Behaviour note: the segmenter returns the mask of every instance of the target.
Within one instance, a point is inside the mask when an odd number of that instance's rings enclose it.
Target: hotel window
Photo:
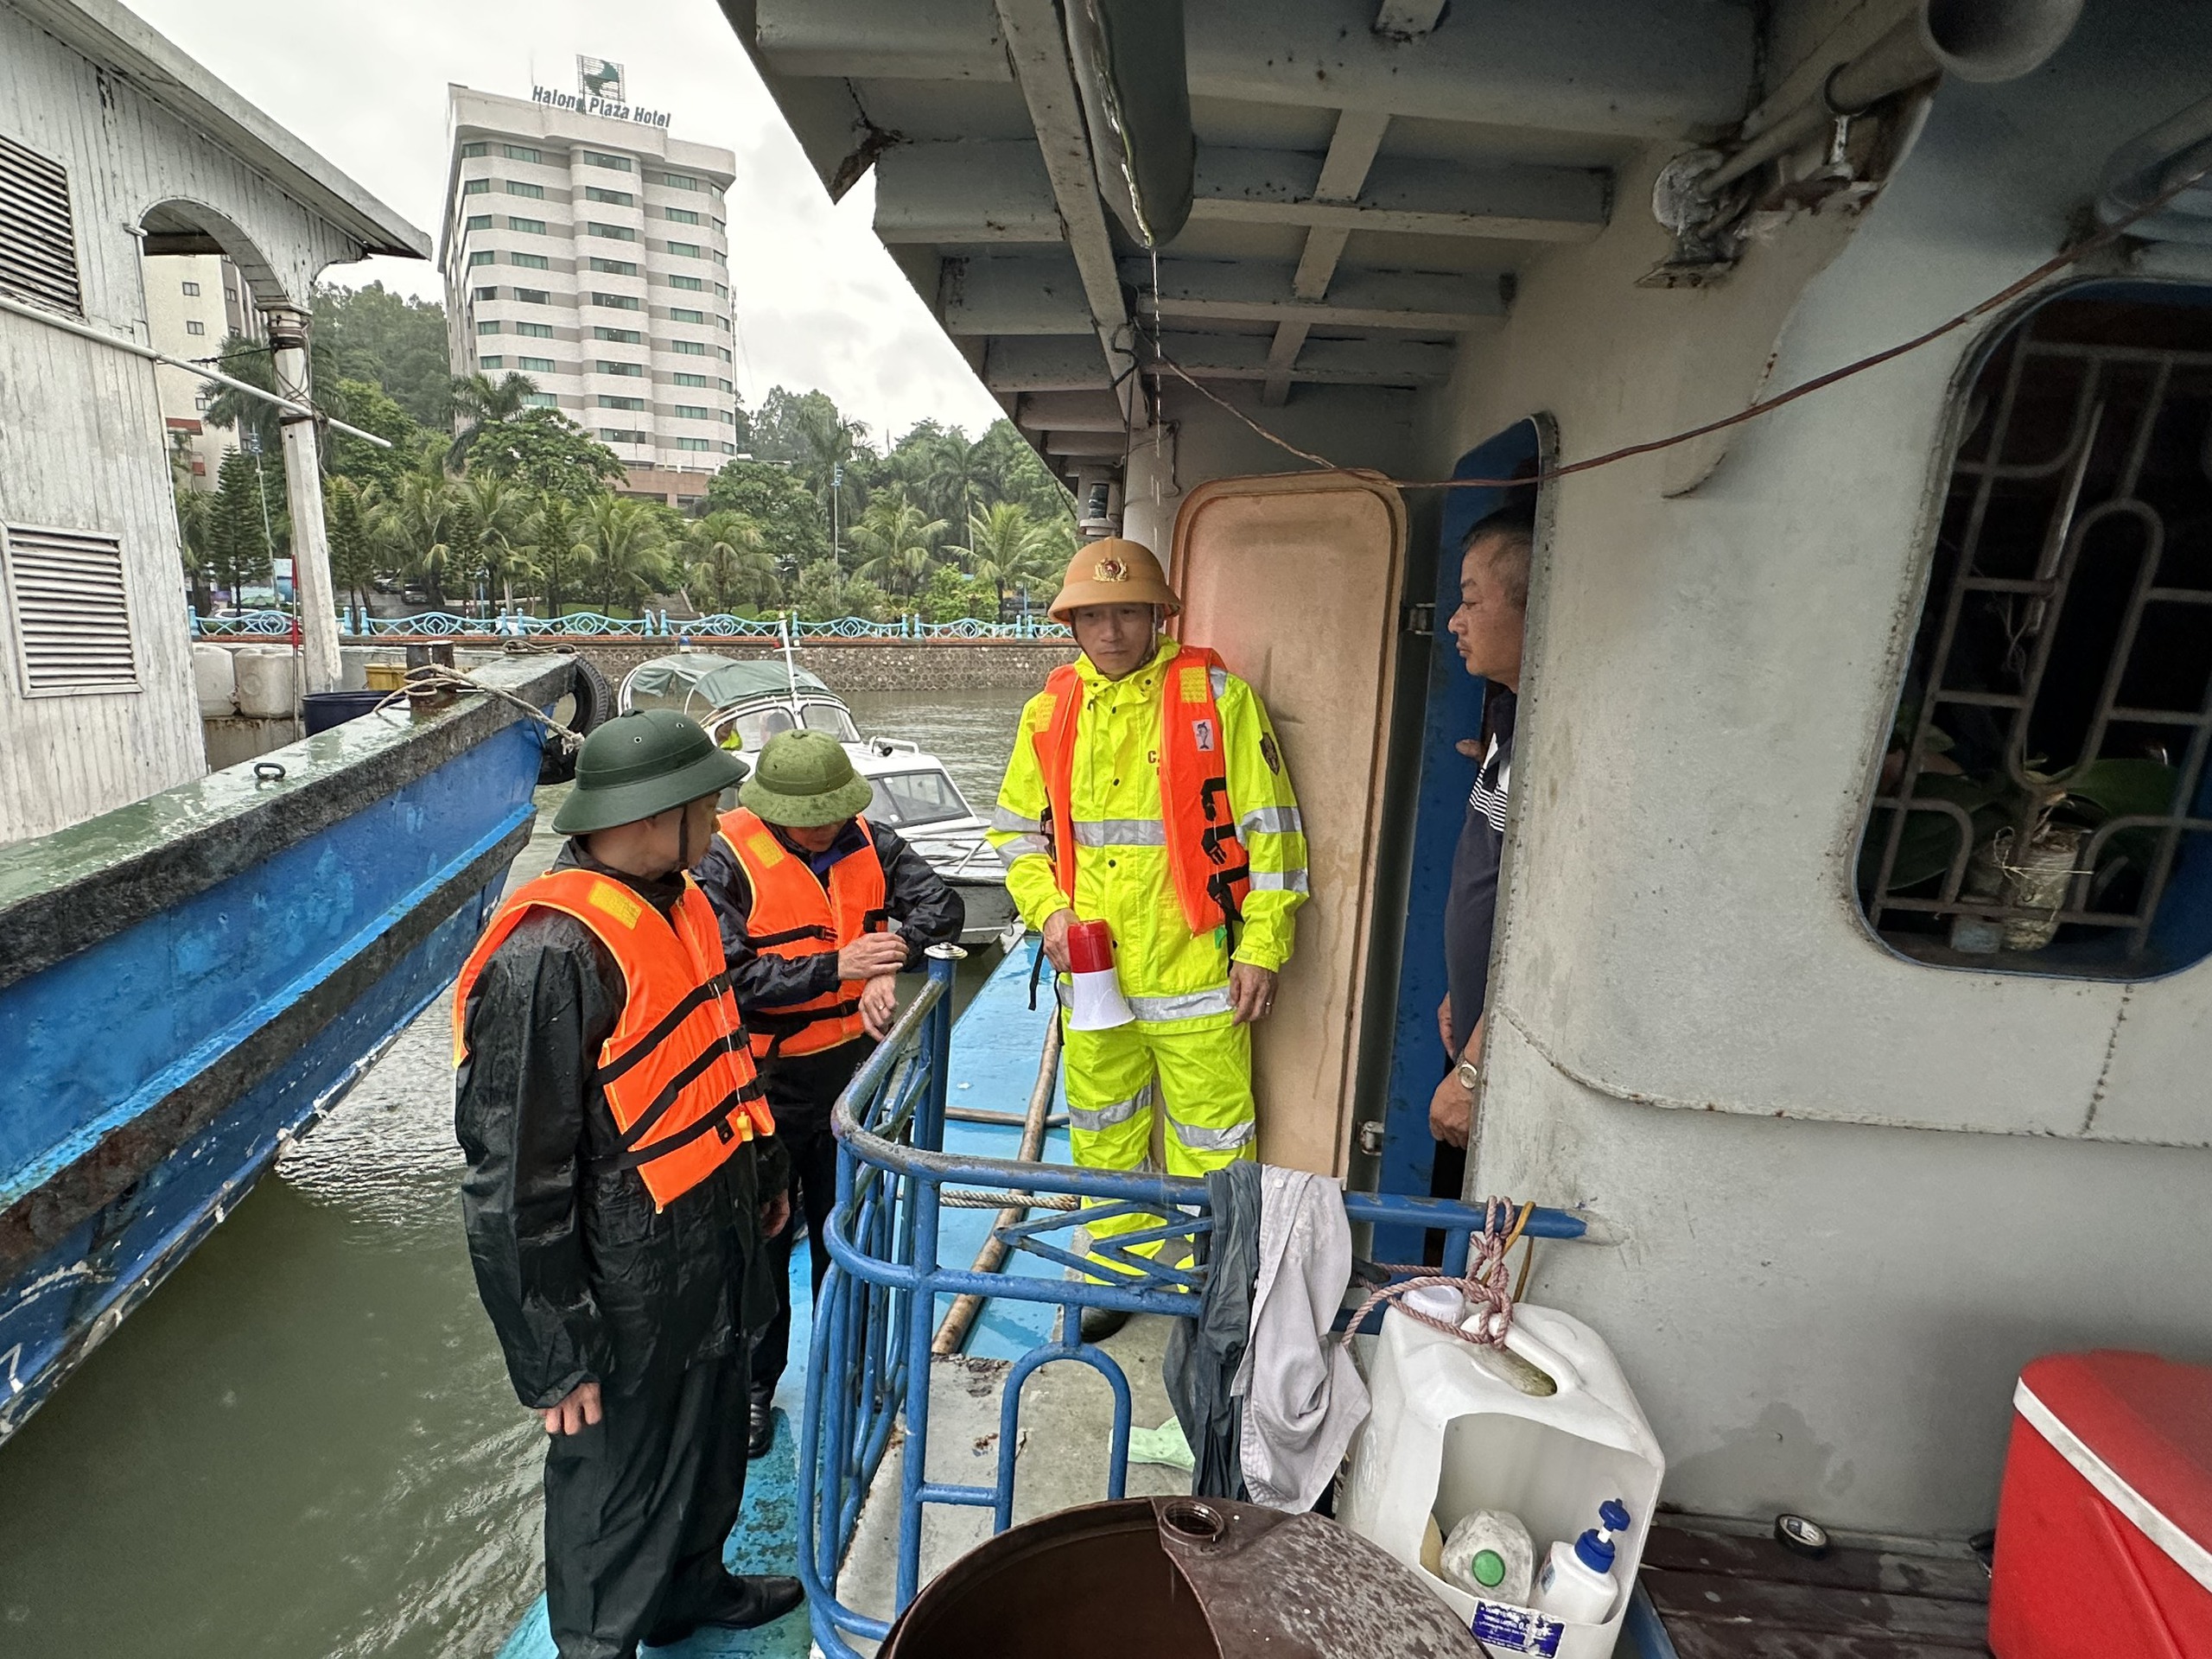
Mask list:
[[[542,219],[509,215],[507,221],[508,228],[513,231],[542,235],[546,233],[546,223]]]
[[[720,448],[722,453],[734,456],[738,453],[737,447],[734,442],[725,441],[720,444]]]
[[[707,320],[704,313],[695,308],[671,308],[668,312],[669,318],[675,321],[696,325],[704,325]]]
[[[496,287],[478,287],[471,289],[471,297],[473,301],[480,302],[496,301],[499,297],[499,289]],[[520,297],[520,290],[516,296]]]
[[[638,297],[594,291],[591,296],[592,303],[602,308],[637,311],[642,309],[642,302]]]
[[[595,186],[588,186],[585,192],[587,201],[626,207],[633,206],[634,199],[631,192],[614,190]]]
[[[595,365],[597,372],[607,375],[631,377],[641,377],[644,372],[644,365],[603,359],[598,359]]]
[[[557,398],[554,394],[543,392],[533,392],[525,395],[523,401],[528,407],[554,409],[557,408]]]
[[[542,156],[538,149],[507,143],[503,147],[505,158],[535,163],[542,163]]]
[[[646,406],[644,398],[608,394],[600,394],[596,400],[597,405],[601,408],[633,411],[643,411]]]
[[[497,259],[496,251],[489,250],[478,250],[469,253],[467,257],[467,267],[471,269],[494,264]]]
[[[2090,283],[2048,300],[1992,341],[1966,394],[1922,613],[1886,738],[1857,868],[1858,894],[1872,929],[1900,955],[1942,966],[2113,981],[2168,975],[2212,955],[2212,489],[2203,439],[2212,412],[2212,321],[2203,289]]]
[[[206,333],[206,326],[203,321],[197,320],[188,320],[185,324],[185,331],[190,336],[204,336]]]
[[[626,241],[637,241],[639,233],[633,228],[594,221],[588,221],[585,233],[594,237]]]
[[[727,235],[727,231],[726,222],[717,219],[711,221],[715,231],[719,234]]]
[[[680,436],[674,439],[674,447],[679,450],[700,452],[711,451],[712,441],[702,438]]]
[[[695,177],[677,174],[663,174],[659,181],[669,187],[690,191],[700,190],[702,187],[702,182]]]
[[[493,216],[487,213],[470,215],[465,219],[464,227],[466,231],[489,230],[493,224]]]
[[[709,385],[709,378],[705,375],[676,371],[671,377],[673,384],[681,387],[705,389]]]
[[[587,149],[583,153],[583,158],[587,164],[626,173],[634,170],[630,158],[596,151]]]
[[[552,325],[529,321],[518,321],[513,326],[514,333],[526,337],[551,339],[556,332]]]
[[[495,370],[502,368],[504,365],[504,357],[493,353],[492,355],[480,355],[478,360],[480,368],[486,370]]]
[[[524,252],[510,252],[508,263],[518,267],[541,270],[550,269],[550,259],[548,256]]]
[[[634,344],[642,343],[642,335],[639,330],[611,327],[598,326],[593,329],[593,337],[597,340],[618,343]]]
[[[518,359],[518,367],[525,372],[550,373],[556,372],[556,365],[553,359],[537,357],[524,356]]]
[[[192,297],[200,296],[201,292],[200,285],[198,282],[187,280],[181,283],[181,292],[184,296]]]
[[[472,141],[461,144],[458,154],[464,158],[480,158],[487,156],[489,152],[489,143],[483,141]]]
[[[719,417],[724,423],[734,425],[735,418],[734,411],[724,410],[721,413]]]
[[[520,302],[540,304],[549,304],[552,302],[550,292],[545,290],[517,287],[512,291],[512,299]],[[518,331],[527,331],[526,325],[518,325]]]
[[[728,347],[717,347],[721,360],[728,362],[734,362],[734,355],[732,350]]]
[[[648,435],[639,431],[607,429],[599,429],[598,435],[601,440],[609,442],[639,445],[648,442]]]
[[[734,395],[734,389],[733,382],[726,378],[717,380],[719,390],[723,393],[728,395]]]
[[[700,246],[693,244],[670,241],[663,244],[666,251],[674,255],[696,258],[703,257]]]
[[[542,200],[545,198],[545,190],[542,185],[519,181],[508,181],[505,187],[506,193],[515,196]]]
[[[708,257],[719,264],[727,267],[728,264],[727,253],[718,249],[709,251]]]
[[[490,193],[492,181],[481,178],[463,181],[461,193],[465,195],[470,195]]]
[[[706,422],[714,418],[713,411],[704,407],[690,405],[674,405],[671,411],[677,417]]]
[[[591,271],[633,276],[638,274],[638,266],[632,262],[613,260],[593,256],[588,261],[588,267]]]
[[[476,332],[480,336],[499,334],[503,330],[503,323],[499,321],[479,321],[476,325]]]
[[[701,221],[701,215],[691,210],[672,207],[664,207],[661,210],[667,219],[687,225],[698,225]]]
[[[715,291],[718,298],[726,302],[729,297],[729,290],[727,285],[719,282],[715,284]]]
[[[705,285],[702,278],[681,275],[671,275],[666,280],[669,286],[674,289],[694,291],[703,291]]]
[[[669,342],[670,349],[678,354],[705,356],[708,349],[705,342],[681,340]]]

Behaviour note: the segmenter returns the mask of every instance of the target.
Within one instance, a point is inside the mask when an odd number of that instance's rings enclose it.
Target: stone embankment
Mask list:
[[[815,673],[836,691],[931,690],[1038,688],[1052,668],[1074,660],[1073,643],[1065,640],[885,640],[813,638],[801,640],[796,653],[799,665]],[[663,639],[560,641],[563,648],[577,650],[615,683],[640,662],[670,652],[673,642]],[[700,639],[695,648],[735,659],[781,658],[781,648],[767,641]]]

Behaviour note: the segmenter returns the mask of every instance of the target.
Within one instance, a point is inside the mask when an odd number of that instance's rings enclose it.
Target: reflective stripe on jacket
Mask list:
[[[866,818],[856,819],[866,846],[830,865],[827,889],[806,862],[785,847],[765,821],[741,807],[723,816],[717,834],[741,866],[753,893],[747,925],[747,940],[757,952],[792,958],[839,950],[868,931],[880,931],[887,918],[886,875]],[[863,982],[842,981],[833,991],[796,1003],[748,1007],[746,1017],[753,1055],[763,1061],[772,1055],[798,1056],[831,1049],[867,1034],[858,1008]]]
[[[1007,884],[1025,920],[1034,929],[1063,906],[1085,919],[1105,919],[1114,932],[1122,986],[1141,1020],[1227,1022],[1230,944],[1225,926],[1192,930],[1172,872],[1161,778],[1162,701],[1179,647],[1166,640],[1147,664],[1118,680],[1109,680],[1085,658],[1073,666],[1084,700],[1071,747],[1066,824],[1053,827],[1067,845],[1078,849],[1072,898],[1062,890],[1050,855],[1044,820],[1053,814],[1035,737],[1052,724],[1060,701],[1050,690],[1031,699],[1021,719],[989,835],[1007,866]],[[1296,798],[1264,709],[1249,686],[1234,675],[1210,666],[1206,681],[1218,721],[1220,775],[1226,779],[1228,814],[1252,871],[1234,949],[1235,959],[1276,970],[1292,954],[1294,912],[1307,894],[1306,851]]]
[[[466,1057],[465,1012],[474,980],[502,942],[534,906],[563,912],[586,925],[611,953],[624,978],[626,997],[618,1025],[601,1047],[594,1074],[620,1135],[620,1151],[604,1166],[635,1168],[659,1210],[699,1184],[754,1134],[773,1133],[773,1119],[761,1093],[737,1007],[728,988],[715,913],[703,894],[690,880],[669,918],[619,882],[589,870],[563,868],[539,876],[506,899],[464,965],[454,994],[455,1066]]]

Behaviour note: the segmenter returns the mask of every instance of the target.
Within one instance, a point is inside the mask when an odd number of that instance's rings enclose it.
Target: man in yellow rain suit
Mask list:
[[[1152,552],[1134,542],[1108,537],[1078,549],[1051,613],[1071,627],[1083,655],[1026,705],[989,835],[1007,864],[1009,893],[1057,971],[1068,971],[1068,928],[1080,918],[1109,924],[1121,986],[1136,1020],[1109,1031],[1065,1031],[1064,1073],[1075,1161],[1083,1166],[1132,1171],[1147,1160],[1156,1105],[1165,1107],[1162,1141],[1168,1173],[1195,1177],[1256,1153],[1249,1026],[1269,1013],[1278,972],[1293,950],[1295,912],[1307,895],[1306,851],[1298,806],[1268,717],[1256,694],[1210,652],[1161,638],[1161,623],[1181,608]],[[1094,1241],[1157,1224],[1143,1216],[1104,1217],[1090,1229]],[[1107,1336],[1127,1317],[1091,1308],[1083,1320],[1086,1340]]]

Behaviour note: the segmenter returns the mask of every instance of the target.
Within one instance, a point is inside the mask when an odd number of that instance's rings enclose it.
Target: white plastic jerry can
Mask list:
[[[1355,1440],[1340,1522],[1412,1568],[1493,1653],[1531,1653],[1554,1659],[1607,1659],[1614,1649],[1664,1473],[1664,1457],[1610,1349],[1589,1326],[1560,1311],[1526,1304],[1516,1306],[1503,1355],[1444,1334],[1390,1309],[1366,1365],[1372,1410]],[[1613,1536],[1607,1610],[1594,1617],[1594,1596],[1560,1608],[1568,1618],[1470,1592],[1422,1566],[1423,1537],[1446,1535],[1477,1510],[1517,1516],[1533,1538],[1540,1561],[1560,1543],[1571,1553],[1604,1503],[1626,1510]]]

